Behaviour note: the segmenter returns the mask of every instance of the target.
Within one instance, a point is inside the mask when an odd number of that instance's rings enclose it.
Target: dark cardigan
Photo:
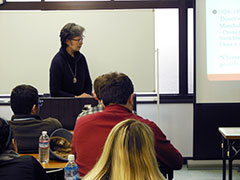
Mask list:
[[[59,51],[55,56],[52,61],[50,69],[50,90],[51,96],[56,97],[73,97],[79,95],[83,93],[91,94],[92,92],[92,84],[89,72],[87,63],[85,58],[84,55],[79,52],[75,52],[75,57],[73,57],[67,53],[67,51],[62,47]],[[75,69],[77,69],[76,77],[77,81],[77,83],[73,83],[73,74],[75,74]],[[76,64],[77,68],[74,68]]]

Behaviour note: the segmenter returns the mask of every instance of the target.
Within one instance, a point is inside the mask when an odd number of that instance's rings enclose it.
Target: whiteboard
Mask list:
[[[38,89],[40,93],[49,93],[49,70],[52,58],[58,51],[60,47],[60,40],[59,36],[61,28],[67,23],[72,22],[79,24],[85,28],[85,37],[81,51],[86,57],[92,81],[98,76],[105,73],[116,71],[126,73],[133,81],[135,88],[135,92],[153,92],[155,87],[155,77],[154,66],[155,62],[154,49],[154,11],[150,9],[143,10],[92,10],[70,11],[0,11],[0,84],[0,94],[9,94],[16,85],[23,84],[28,84],[32,85]]]

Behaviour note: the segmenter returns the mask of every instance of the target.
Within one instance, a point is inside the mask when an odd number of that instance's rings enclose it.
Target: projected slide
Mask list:
[[[240,0],[210,0],[206,2],[206,28],[207,42],[206,46],[207,52],[207,66],[208,80],[213,81],[225,81],[240,80]]]

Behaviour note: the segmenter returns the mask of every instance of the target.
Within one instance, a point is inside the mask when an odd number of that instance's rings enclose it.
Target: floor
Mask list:
[[[174,171],[174,180],[222,180],[222,171],[221,166],[210,166],[202,167],[204,166],[198,167],[189,167],[188,169],[187,165],[184,165],[182,169],[177,171]],[[237,171],[237,169],[236,167],[234,171],[233,169],[233,176],[232,180],[240,180],[240,172]],[[227,179],[228,180],[228,176]]]

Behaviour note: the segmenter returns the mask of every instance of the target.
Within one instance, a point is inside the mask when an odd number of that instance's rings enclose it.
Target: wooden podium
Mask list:
[[[64,97],[44,97],[40,98],[43,102],[43,104],[40,108],[40,115],[43,119],[44,118],[52,117],[58,119],[62,124],[64,129],[73,130],[75,125],[76,119],[79,113],[81,113],[84,106],[85,105],[90,105],[95,106],[99,103],[93,98],[84,98]]]

